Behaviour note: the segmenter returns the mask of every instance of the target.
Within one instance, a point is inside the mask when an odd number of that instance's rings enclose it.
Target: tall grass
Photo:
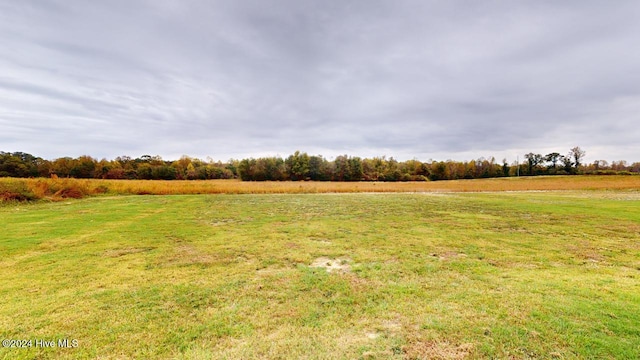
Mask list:
[[[0,200],[31,200],[35,199],[56,200],[68,198],[77,198],[102,194],[119,195],[167,195],[190,194],[259,194],[282,193],[362,193],[389,192],[476,192],[574,190],[640,190],[640,176],[543,176],[537,177],[502,178],[427,182],[246,182],[236,180],[174,181],[150,180],[111,180],[89,179],[22,179],[8,178],[0,179]]]
[[[19,201],[24,200],[34,200],[38,199],[55,200],[59,200],[67,198],[81,198],[92,195],[105,194],[108,190],[108,185],[100,181],[83,179],[47,179],[45,178],[33,179],[4,178],[0,180],[0,200],[10,201],[15,200]]]

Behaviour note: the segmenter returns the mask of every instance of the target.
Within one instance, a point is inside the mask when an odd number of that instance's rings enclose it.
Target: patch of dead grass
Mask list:
[[[111,249],[104,252],[103,254],[104,256],[114,258],[132,254],[135,254],[150,251],[155,249],[155,247],[142,247],[138,248],[134,247],[127,247],[125,248],[115,249]]]
[[[453,360],[458,359],[466,359],[472,354],[474,345],[470,343],[455,345],[445,341],[413,341],[402,348],[405,359]]]
[[[351,271],[351,267],[349,264],[350,259],[340,259],[342,258],[331,259],[327,257],[319,257],[312,262],[309,266],[315,268],[325,268],[328,273],[335,272],[339,272],[346,273]]]
[[[166,263],[169,264],[181,266],[196,265],[209,265],[213,264],[216,260],[212,255],[205,253],[194,246],[190,244],[181,244],[175,247],[175,251],[173,255]]]
[[[606,260],[604,256],[598,252],[596,248],[587,241],[582,241],[577,244],[567,246],[567,248],[575,257],[575,258],[594,263],[602,262]]]
[[[238,180],[130,180],[78,179],[10,179],[5,181],[16,181],[22,183],[39,198],[45,197],[60,191],[54,199],[65,198],[107,193],[118,194],[138,194],[161,195],[186,194],[256,194],[309,193],[391,193],[395,192],[414,193],[423,193],[435,195],[452,192],[484,192],[577,190],[581,191],[604,190],[640,190],[640,176],[538,176],[529,177],[415,182],[289,182],[285,181],[269,182],[245,182]],[[624,197],[629,200],[638,200],[640,194],[631,192]]]
[[[452,251],[445,251],[447,252],[439,253],[431,253],[430,255],[437,258],[442,261],[444,261],[457,258],[464,258],[469,257],[465,254]]]

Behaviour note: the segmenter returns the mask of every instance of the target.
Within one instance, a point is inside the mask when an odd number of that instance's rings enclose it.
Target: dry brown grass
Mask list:
[[[227,193],[239,194],[286,193],[340,193],[363,192],[469,192],[502,191],[563,190],[640,189],[640,177],[634,176],[555,176],[553,177],[530,177],[444,181],[430,182],[245,182],[237,180],[185,181],[130,181],[104,180],[99,182],[108,187],[111,192],[137,194],[143,193],[154,194],[204,194]]]
[[[351,269],[348,259],[342,259],[338,258],[336,259],[332,259],[325,257],[321,257],[314,260],[309,266],[313,268],[324,268],[328,273],[335,272],[349,272]]]
[[[503,178],[428,182],[247,182],[236,180],[183,181],[139,180],[58,179],[0,179],[0,185],[11,183],[20,183],[36,197],[54,200],[71,197],[75,198],[104,193],[116,195],[165,195],[188,194],[258,194],[281,193],[360,193],[413,192],[479,192],[577,190],[640,190],[640,176],[542,176],[536,177]]]
[[[473,350],[473,344],[468,344],[454,345],[447,342],[424,341],[420,342],[412,342],[403,348],[404,356],[405,359],[426,359],[441,360],[464,359],[468,358],[471,354]]]

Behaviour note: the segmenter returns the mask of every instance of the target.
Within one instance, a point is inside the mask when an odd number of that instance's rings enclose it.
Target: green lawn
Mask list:
[[[423,359],[503,358],[580,359],[640,359],[640,197],[637,192],[578,192],[445,194],[198,195],[97,197],[63,202],[1,205],[0,215],[0,339],[31,340],[31,348],[0,348],[0,359],[74,359],[78,358],[277,359]],[[43,347],[43,341],[75,340],[78,347]],[[338,269],[329,272],[322,266],[329,263]]]

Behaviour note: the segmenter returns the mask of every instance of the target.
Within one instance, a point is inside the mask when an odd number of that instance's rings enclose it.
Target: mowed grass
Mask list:
[[[640,359],[640,194],[633,191],[546,192],[542,193],[347,194],[205,195],[96,197],[58,202],[14,203],[0,207],[0,339],[78,339],[77,348],[0,348],[0,358],[9,359],[141,359],[425,359],[528,358],[557,359]]]

